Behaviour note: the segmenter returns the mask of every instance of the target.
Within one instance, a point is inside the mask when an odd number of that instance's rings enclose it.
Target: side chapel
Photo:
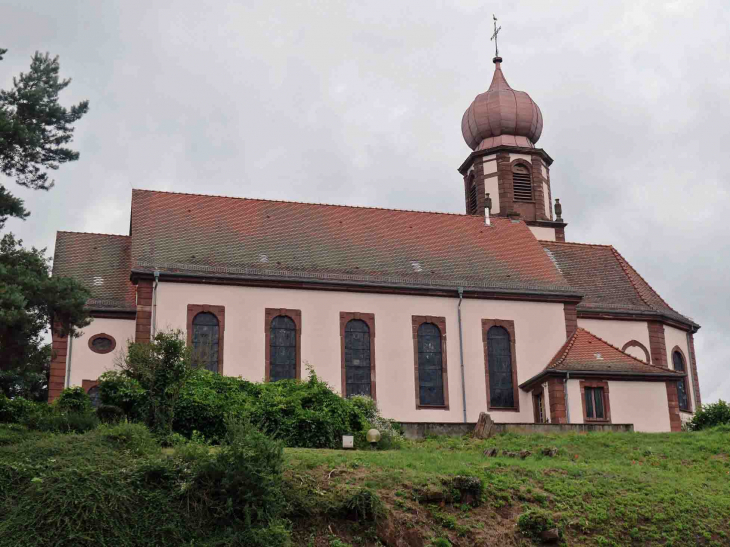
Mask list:
[[[543,113],[527,93],[510,88],[497,55],[491,86],[475,98],[462,117],[462,135],[472,151],[458,169],[463,178],[465,215],[250,199],[140,190],[132,191],[129,235],[57,232],[53,275],[76,277],[89,287],[93,295],[87,305],[93,321],[77,338],[62,338],[54,328],[49,392],[51,401],[67,386],[82,386],[93,395],[99,375],[113,367],[114,354],[129,341],[146,342],[160,329],[177,328],[185,331],[197,363],[217,373],[266,382],[306,377],[308,366],[343,395],[364,394],[375,398],[385,416],[404,422],[474,422],[484,410],[498,423],[631,423],[637,431],[678,431],[701,402],[693,338],[700,325],[674,310],[612,246],[568,243],[559,200],[552,198],[551,157],[536,145],[543,131]]]

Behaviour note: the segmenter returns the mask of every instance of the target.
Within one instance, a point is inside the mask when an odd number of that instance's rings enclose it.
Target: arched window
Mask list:
[[[687,390],[686,378],[682,378],[677,383],[679,405],[679,409],[688,411],[690,410],[689,397]],[[672,357],[674,370],[678,372],[686,372],[685,362],[682,354],[678,351],[674,351]]]
[[[213,313],[207,312],[201,312],[194,316],[192,323],[192,360],[194,364],[198,366],[214,372],[219,372],[219,340],[220,328],[218,318]]]
[[[487,338],[489,397],[489,408],[515,408],[515,402],[512,359],[512,346],[509,332],[503,326],[492,326],[487,333]]]
[[[100,397],[99,386],[97,385],[90,388],[87,392],[87,394],[90,398],[92,407],[95,409],[100,405]]]
[[[270,324],[270,375],[269,380],[273,381],[296,378],[297,361],[296,357],[297,355],[296,346],[297,342],[295,322],[289,317],[284,315],[280,315],[273,318]]]
[[[365,321],[354,319],[345,324],[345,365],[346,387],[346,396],[357,395],[363,395],[372,396],[371,389],[371,354],[370,329]]]
[[[434,406],[444,406],[443,360],[441,332],[437,325],[430,323],[422,323],[418,328],[417,334],[418,354],[419,400],[419,405]]]
[[[514,201],[532,201],[533,199],[532,183],[530,170],[526,165],[517,163],[512,167],[513,179],[513,185]]]

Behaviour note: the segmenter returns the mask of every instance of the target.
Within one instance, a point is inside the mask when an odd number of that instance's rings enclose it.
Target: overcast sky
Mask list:
[[[499,18],[502,68],[511,87],[528,92],[544,113],[544,130],[538,145],[555,159],[551,172],[552,195],[562,202],[568,241],[613,244],[673,307],[703,325],[695,340],[704,402],[730,398],[730,290],[730,202],[727,142],[730,128],[730,22],[727,1],[530,2],[467,0],[400,2],[391,0],[300,2],[281,0],[227,2],[0,0],[0,46],[10,50],[0,65],[0,87],[8,89],[13,75],[26,70],[35,49],[60,56],[62,75],[74,80],[60,98],[67,105],[89,98],[91,112],[78,124],[74,145],[82,158],[55,173],[56,187],[49,192],[34,192],[3,182],[25,201],[33,216],[25,222],[10,220],[6,226],[30,244],[53,249],[56,229],[128,234],[131,188],[438,211],[464,212],[463,183],[456,169],[470,153],[460,134],[461,116],[475,96],[488,88],[493,73],[492,12]]]

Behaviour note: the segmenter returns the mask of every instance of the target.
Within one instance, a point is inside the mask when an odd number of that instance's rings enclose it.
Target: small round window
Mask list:
[[[104,333],[100,333],[91,337],[89,340],[89,347],[93,352],[101,354],[108,353],[114,350],[116,346],[116,342],[113,336]]]

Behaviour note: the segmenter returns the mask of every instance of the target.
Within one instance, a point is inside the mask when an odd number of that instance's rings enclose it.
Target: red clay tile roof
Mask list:
[[[130,281],[130,256],[131,238],[128,236],[58,231],[57,235],[53,268],[53,276],[73,277],[85,284],[92,291],[92,297],[87,304],[88,308],[100,310],[136,310],[135,288]]]
[[[132,270],[192,273],[202,275],[271,278],[387,285],[413,285],[427,287],[452,287],[525,293],[576,294],[555,267],[524,223],[501,218],[493,219],[493,227],[486,227],[481,217],[463,215],[287,202],[134,190],[132,200]]]
[[[578,371],[605,372],[615,373],[622,372],[650,374],[665,373],[674,373],[668,369],[639,360],[621,350],[582,328],[578,328],[574,334],[564,344],[547,366],[545,370]]]
[[[633,313],[667,317],[686,324],[696,326],[695,322],[672,309],[612,246],[541,241],[543,247],[570,285],[584,294],[584,298],[578,305],[578,310]]]

